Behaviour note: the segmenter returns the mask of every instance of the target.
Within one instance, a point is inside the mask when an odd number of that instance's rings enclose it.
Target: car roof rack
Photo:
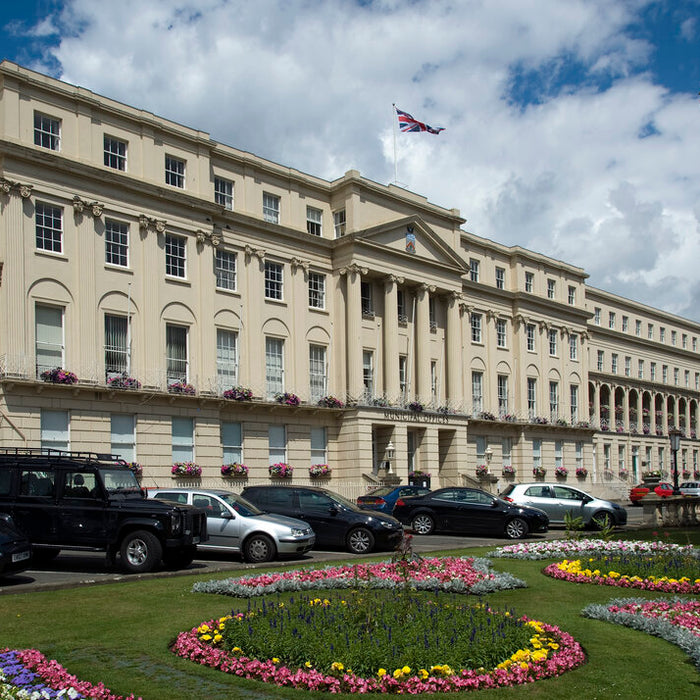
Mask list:
[[[74,451],[62,450],[54,448],[34,448],[17,447],[13,448],[0,448],[0,460],[5,461],[11,458],[19,458],[44,457],[56,460],[91,462],[116,462],[122,464],[126,464],[125,460],[121,459],[119,455],[114,455],[107,453],[102,453],[83,451]]]

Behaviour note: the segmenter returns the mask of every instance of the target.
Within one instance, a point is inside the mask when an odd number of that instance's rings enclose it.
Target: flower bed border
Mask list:
[[[574,555],[599,554],[654,554],[671,553],[684,555],[691,554],[694,550],[693,545],[678,545],[673,543],[657,542],[650,542],[642,540],[624,540],[608,541],[601,539],[580,539],[578,540],[552,540],[536,542],[522,542],[500,547],[488,553],[489,557],[534,560],[554,559]]]
[[[583,570],[579,573],[570,569],[578,564],[580,569],[580,560],[566,560],[551,564],[543,570],[544,574],[556,579],[577,583],[612,586],[670,593],[700,594],[700,578],[692,582],[664,577],[657,579],[655,577],[643,579],[637,576],[624,575],[611,571],[606,574],[592,572],[584,573],[590,569]]]
[[[532,625],[536,631],[549,634],[556,640],[552,655],[520,650],[492,671],[465,669],[452,673],[443,667],[433,667],[439,675],[426,677],[411,674],[409,666],[398,669],[392,674],[380,671],[376,677],[363,678],[343,669],[342,663],[334,664],[335,675],[323,673],[313,668],[293,669],[279,664],[278,660],[259,660],[237,655],[215,647],[199,639],[197,627],[179,634],[171,649],[176,655],[209,667],[245,678],[300,689],[363,694],[370,693],[414,694],[423,693],[451,692],[518,685],[560,675],[584,663],[585,655],[581,646],[573,637],[555,626],[521,617],[522,620]],[[202,624],[215,628],[223,618]]]
[[[610,600],[607,604],[591,604],[582,609],[582,615],[587,618],[600,620],[628,627],[663,639],[679,647],[690,656],[697,669],[700,671],[700,602],[676,597],[649,600],[645,598],[626,598]],[[681,608],[688,605],[698,606],[698,613],[689,613],[698,619],[698,634],[693,632],[684,626],[674,623],[681,615],[674,615],[672,623],[665,615],[651,617],[643,613],[649,609],[667,605],[673,613],[682,612]],[[639,610],[633,612],[621,609],[629,606],[639,606]]]

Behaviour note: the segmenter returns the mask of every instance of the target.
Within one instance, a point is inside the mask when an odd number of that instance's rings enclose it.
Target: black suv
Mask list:
[[[18,529],[28,537],[34,547],[35,559],[49,559],[55,557],[61,549],[106,551],[109,561],[115,563],[118,554],[121,566],[126,572],[137,573],[151,571],[163,561],[166,566],[176,568],[188,566],[196,554],[196,544],[207,539],[206,514],[202,509],[147,498],[134,474],[123,461],[111,455],[43,449],[0,449],[0,512],[11,516]]]
[[[319,487],[303,486],[283,486],[261,485],[245,487],[241,495],[264,511],[290,516],[307,522],[316,534],[316,546],[340,546],[355,554],[365,554],[377,549],[395,549],[403,537],[403,526],[393,517],[383,513],[364,510],[336,493]]]

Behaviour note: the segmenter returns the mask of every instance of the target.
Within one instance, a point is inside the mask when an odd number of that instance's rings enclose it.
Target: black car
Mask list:
[[[263,485],[245,487],[241,495],[264,511],[288,516],[308,522],[316,534],[316,546],[340,546],[355,554],[364,554],[377,549],[394,549],[403,539],[403,527],[393,516],[363,510],[343,497],[326,489],[308,486],[268,486]]]
[[[27,569],[31,562],[31,545],[29,541],[15,526],[12,520],[8,515],[0,513],[0,578],[10,574],[18,573]]]
[[[394,508],[393,515],[405,525],[410,526],[417,534],[426,535],[438,530],[499,536],[504,535],[511,539],[523,538],[530,532],[547,532],[549,523],[548,516],[544,512],[535,508],[518,506],[504,501],[480,489],[461,487],[449,487],[433,491],[423,496],[400,498]]]
[[[112,455],[33,448],[0,448],[0,512],[10,516],[16,525],[30,540],[35,560],[46,560],[55,557],[62,549],[104,551],[111,563],[116,563],[118,556],[121,567],[129,573],[143,573],[153,570],[162,562],[170,568],[185,568],[194,559],[197,544],[207,539],[206,512],[192,506],[147,499],[135,475],[124,462]]]

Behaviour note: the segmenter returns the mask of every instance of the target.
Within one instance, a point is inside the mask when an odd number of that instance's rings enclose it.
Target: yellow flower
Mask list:
[[[200,639],[204,641],[209,641],[212,639],[211,635],[207,634],[205,634],[201,636]]]
[[[237,653],[243,652],[242,651],[242,649],[240,647],[236,646],[234,648],[233,646],[232,652]]]
[[[380,677],[380,678],[386,675],[387,672],[386,669],[382,668],[380,668],[377,673],[378,677]]]
[[[423,680],[429,677],[429,672],[425,669],[420,669],[419,674],[421,679],[423,679]]]
[[[221,634],[215,634],[213,639],[214,643],[218,643],[222,641],[223,637]]]
[[[411,668],[409,666],[405,666],[401,668],[403,675],[407,675],[411,672]]]
[[[277,657],[272,657],[272,662],[276,664],[279,663],[279,658]]]
[[[204,623],[197,628],[197,630],[200,634],[203,633],[208,632],[210,629],[208,625]]]
[[[306,661],[304,665],[307,668],[312,668],[312,666],[311,662],[307,661]]]
[[[342,663],[338,662],[334,662],[331,664],[331,668],[333,671],[337,671],[339,672],[344,670],[344,666]]]
[[[395,671],[393,672],[393,676],[396,680],[397,679],[401,678],[402,674],[401,669],[395,669]]]

